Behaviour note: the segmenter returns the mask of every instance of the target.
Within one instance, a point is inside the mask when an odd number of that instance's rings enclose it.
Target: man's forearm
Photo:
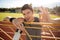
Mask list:
[[[9,21],[11,22],[15,19],[17,18],[10,18]]]

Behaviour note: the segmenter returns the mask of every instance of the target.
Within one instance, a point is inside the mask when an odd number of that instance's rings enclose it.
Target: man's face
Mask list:
[[[24,18],[29,20],[33,15],[33,13],[30,9],[26,9],[22,11],[22,12],[24,16]]]

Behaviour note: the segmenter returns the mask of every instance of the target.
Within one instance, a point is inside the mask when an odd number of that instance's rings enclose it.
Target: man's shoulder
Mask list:
[[[39,18],[38,17],[34,17],[34,22],[39,22]]]

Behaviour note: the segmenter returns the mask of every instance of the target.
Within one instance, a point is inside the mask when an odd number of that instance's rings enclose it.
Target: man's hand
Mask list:
[[[40,7],[39,10],[40,10],[39,17],[40,21],[45,22],[50,22],[50,17],[48,11],[48,9],[43,7]]]
[[[17,29],[24,30],[24,27],[22,25],[22,19],[14,19],[12,22],[13,24]]]

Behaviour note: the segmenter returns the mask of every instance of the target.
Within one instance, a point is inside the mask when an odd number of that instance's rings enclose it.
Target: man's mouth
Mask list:
[[[30,18],[25,18],[27,22]]]

